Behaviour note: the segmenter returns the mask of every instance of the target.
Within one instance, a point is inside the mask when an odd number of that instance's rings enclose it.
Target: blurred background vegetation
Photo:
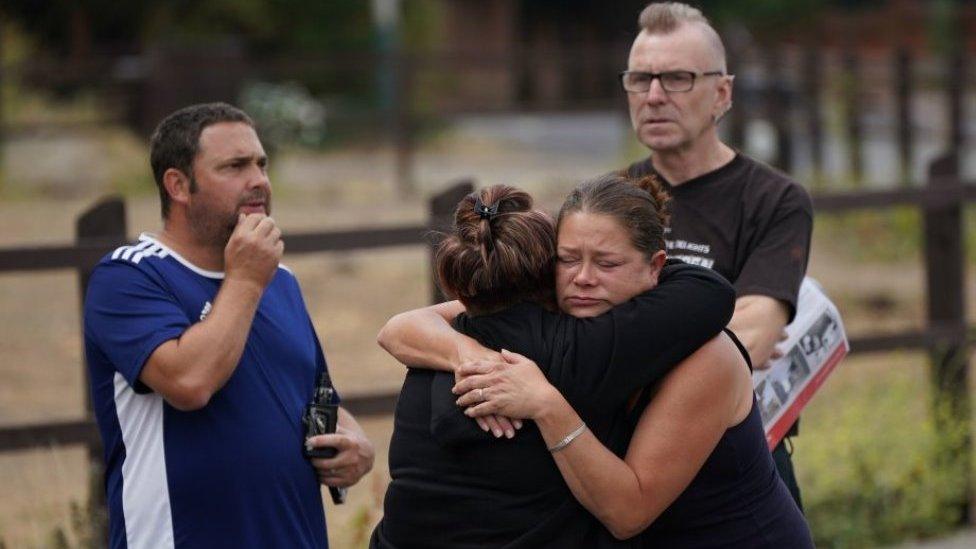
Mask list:
[[[272,159],[278,221],[289,231],[397,224],[424,219],[427,198],[458,177],[523,186],[551,208],[581,178],[623,166],[647,153],[633,138],[615,76],[623,67],[643,1],[549,0],[218,0],[204,1],[6,0],[0,7],[0,247],[70,241],[74,215],[108,192],[126,196],[132,232],[159,224],[145,138],[162,116],[185,104],[218,99],[239,104],[254,116]],[[724,35],[736,76],[736,107],[721,129],[737,147],[791,172],[812,191],[923,186],[928,163],[949,150],[958,152],[962,177],[976,176],[972,51],[976,50],[976,8],[963,0],[711,0],[697,2]],[[884,545],[945,535],[968,522],[960,506],[973,471],[965,446],[973,422],[960,422],[933,401],[927,353],[899,351],[850,356],[806,410],[795,456],[807,513],[819,547]],[[838,303],[850,334],[885,333],[925,326],[922,216],[916,207],[817,215],[811,270]],[[426,256],[419,250],[336,254],[292,260],[339,383],[353,393],[398,388],[403,372],[373,346],[373,337],[385,317],[428,300]],[[76,283],[70,274],[0,275],[0,427],[84,414]],[[81,451],[54,449],[0,454],[0,484],[7,489],[0,507],[0,546],[96,546],[85,457]],[[386,477],[384,453],[372,478],[356,489],[346,509],[329,508],[330,535],[336,547],[360,547],[381,512]],[[976,317],[976,252],[968,245],[965,304],[970,325]],[[366,422],[383,453],[390,429],[388,417]],[[976,239],[973,209],[965,209],[966,242]],[[899,54],[911,59],[908,69],[899,73]]]

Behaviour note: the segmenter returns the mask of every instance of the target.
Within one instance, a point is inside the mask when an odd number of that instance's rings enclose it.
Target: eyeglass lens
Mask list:
[[[635,72],[628,71],[623,74],[623,83],[624,87],[627,91],[638,92],[645,92],[649,90],[652,82],[655,78],[659,78],[662,88],[666,91],[678,92],[685,91],[689,91],[694,86],[695,74],[689,71],[670,71],[657,74],[652,73],[633,71]]]

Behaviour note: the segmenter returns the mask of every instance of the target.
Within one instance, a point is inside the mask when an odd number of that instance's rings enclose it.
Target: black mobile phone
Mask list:
[[[302,419],[305,429],[303,452],[306,458],[332,458],[338,453],[335,447],[312,447],[306,442],[313,436],[336,433],[338,418],[338,404],[336,403],[335,392],[328,377],[327,373],[323,373],[316,388],[311,402],[306,406]],[[345,502],[347,488],[330,487],[329,492],[334,504],[341,504]]]

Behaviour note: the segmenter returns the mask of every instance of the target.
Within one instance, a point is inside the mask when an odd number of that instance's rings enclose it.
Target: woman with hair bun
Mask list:
[[[453,371],[461,356],[490,357],[503,348],[529,360],[585,419],[585,434],[621,454],[626,448],[632,414],[629,405],[643,388],[654,384],[700,346],[725,345],[718,336],[732,314],[734,291],[724,279],[708,270],[678,263],[665,265],[663,237],[664,218],[659,198],[628,185],[619,187],[608,197],[626,207],[629,223],[647,235],[638,248],[626,231],[594,225],[588,235],[599,239],[600,258],[587,268],[615,272],[614,282],[589,295],[577,294],[557,303],[555,287],[558,254],[554,222],[546,213],[535,209],[529,194],[508,186],[493,186],[468,195],[457,207],[453,231],[439,244],[434,266],[441,288],[457,301],[393,317],[378,338],[382,346],[409,365],[428,363]],[[572,440],[553,441],[531,421],[517,435],[498,438],[480,428],[457,406],[453,372],[410,368],[397,404],[390,454],[391,482],[384,502],[384,517],[372,535],[371,547],[592,547],[611,539],[604,529],[573,497],[550,454],[572,445]],[[423,331],[431,314],[441,321],[442,331],[464,337],[459,347],[453,337],[434,334],[415,347],[402,344]],[[486,389],[476,388],[473,393],[487,399]],[[558,312],[557,306],[566,308],[579,318]]]
[[[469,418],[497,414],[518,419],[531,419],[528,434],[540,436],[569,491],[592,515],[527,512],[539,524],[526,537],[511,541],[463,538],[468,545],[547,547],[646,546],[655,547],[813,547],[809,529],[771,461],[753,393],[747,353],[730,332],[712,339],[670,372],[658,354],[641,347],[655,340],[674,343],[682,337],[673,331],[704,304],[705,296],[687,287],[686,304],[659,303],[659,326],[640,325],[641,300],[665,289],[670,281],[662,270],[659,288],[627,300],[646,288],[647,276],[663,258],[663,194],[653,178],[634,182],[621,175],[610,174],[579,185],[564,202],[557,223],[556,301],[561,310],[577,317],[576,324],[618,317],[614,335],[577,332],[572,351],[590,351],[585,359],[560,368],[493,339],[469,328],[479,317],[460,315],[454,322],[457,333],[446,328],[444,305],[395,316],[380,335],[380,342],[404,363],[454,371],[460,380],[452,389]],[[462,460],[467,485],[493,486],[501,472],[544,471],[527,461],[542,451],[514,457],[505,453],[506,445],[521,440],[522,432],[515,439],[497,441],[490,447],[499,454],[489,462]],[[427,508],[427,514],[468,526],[484,515],[468,508],[461,516],[434,506]],[[607,386],[625,390],[645,389],[625,403],[598,402]],[[500,360],[465,334],[472,335],[491,349],[503,348]],[[601,362],[594,356],[607,351],[606,338],[614,339],[612,352]],[[544,339],[542,331],[517,332],[524,339]],[[600,372],[611,372],[621,358],[628,366],[600,380]],[[484,524],[475,532],[493,532],[497,525]],[[440,391],[431,390],[431,406],[439,401]],[[654,372],[646,385],[642,366]],[[481,508],[494,517],[498,510],[482,504]],[[398,465],[391,450],[391,472]],[[489,333],[514,336],[501,329]],[[530,506],[502,508],[526,511]],[[631,316],[616,317],[629,309]]]
[[[463,336],[435,329],[445,323],[423,310],[410,313],[380,336],[388,348],[410,357],[410,364],[443,367],[443,357],[436,356],[452,345],[465,345],[463,354],[484,357],[468,362],[446,355],[460,381],[452,388],[469,418],[498,414],[512,418],[533,420],[570,492],[607,529],[597,528],[594,537],[559,538],[559,543],[540,543],[536,546],[583,547],[629,545],[643,547],[813,547],[809,528],[776,471],[766,444],[752,386],[747,353],[730,332],[710,341],[628,405],[625,417],[613,416],[613,408],[592,410],[577,386],[568,388],[534,357],[503,351],[499,360]],[[558,307],[577,317],[600,318],[609,308],[611,316],[634,301],[622,305],[634,276],[629,258],[635,251],[646,257],[664,253],[661,226],[648,212],[646,204],[661,205],[663,193],[651,178],[633,183],[621,175],[611,174],[579,185],[566,200],[558,216],[556,291]],[[593,427],[594,417],[611,421],[610,436]],[[656,355],[639,351],[626,357],[647,365]],[[662,332],[640,329],[645,338],[658,339]],[[419,338],[425,341],[423,349],[413,345]],[[595,339],[586,344],[599,346]]]

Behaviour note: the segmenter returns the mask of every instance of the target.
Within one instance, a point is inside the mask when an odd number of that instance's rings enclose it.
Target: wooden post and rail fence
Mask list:
[[[954,152],[930,163],[927,184],[923,187],[813,195],[816,214],[908,206],[921,209],[928,312],[925,328],[880,334],[857,334],[850,339],[852,353],[875,353],[901,349],[927,350],[932,356],[932,384],[938,399],[950,402],[956,420],[970,423],[968,387],[968,348],[976,339],[975,327],[968,325],[965,315],[965,250],[963,216],[964,203],[976,201],[976,181],[963,181],[959,175],[959,160]],[[128,240],[124,201],[113,196],[98,203],[77,218],[75,243],[63,245],[0,249],[0,274],[73,269],[79,280],[79,304],[83,302],[89,276],[100,258]],[[408,246],[432,246],[431,231],[449,227],[457,202],[475,187],[472,180],[459,181],[430,199],[427,223],[399,227],[285,234],[289,255]],[[86,383],[77,389],[85,394],[85,415],[79,418],[28,424],[0,426],[0,453],[42,447],[85,445],[94,471],[102,468],[101,443],[92,413],[85,365],[80,363]],[[392,415],[398,393],[383,392],[346,396],[343,404],[357,416]],[[972,459],[968,434],[964,442],[966,459]],[[432,301],[440,301],[440,293],[432,286]]]

